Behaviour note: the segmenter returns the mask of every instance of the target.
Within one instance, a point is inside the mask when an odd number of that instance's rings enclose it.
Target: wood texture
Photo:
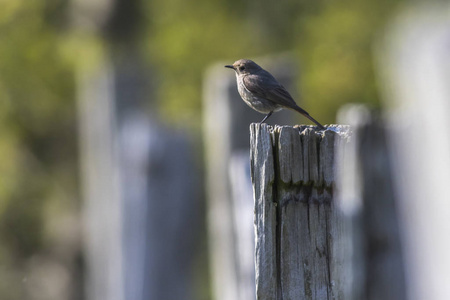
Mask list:
[[[269,128],[266,124],[259,125],[251,124],[251,171],[254,191],[255,207],[255,218],[256,236],[255,255],[256,287],[257,285],[256,294],[257,299],[276,299],[277,291],[277,283],[276,279],[277,275],[276,248],[276,226],[277,220],[276,211],[276,203],[272,202],[274,192],[273,185],[275,177],[274,170],[274,161],[272,147],[272,139]]]
[[[341,259],[332,256],[337,252],[332,249],[341,234],[341,227],[335,224],[340,221],[338,214],[333,212],[334,166],[335,146],[338,140],[347,140],[349,135],[347,126],[331,126],[325,131],[318,131],[312,126],[278,126],[272,127],[265,124],[252,124],[250,128],[251,136],[251,169],[255,203],[256,263],[256,287],[257,299],[340,299],[335,287],[339,286]]]

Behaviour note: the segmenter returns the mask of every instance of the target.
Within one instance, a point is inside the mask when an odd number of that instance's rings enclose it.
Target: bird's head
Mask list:
[[[261,69],[261,67],[257,64],[251,60],[245,59],[240,59],[233,63],[233,65],[226,65],[225,67],[229,68],[234,69],[237,74],[251,74]]]

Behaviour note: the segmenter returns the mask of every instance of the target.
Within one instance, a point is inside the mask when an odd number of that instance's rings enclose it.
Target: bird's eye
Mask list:
[[[240,66],[239,69],[241,71],[245,70],[245,67],[244,66]]]

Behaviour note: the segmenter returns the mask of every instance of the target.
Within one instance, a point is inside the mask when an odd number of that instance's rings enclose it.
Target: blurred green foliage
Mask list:
[[[296,25],[300,30],[302,38],[297,40],[296,49],[302,66],[300,87],[303,101],[306,107],[312,107],[324,122],[333,122],[338,109],[345,103],[364,103],[374,107],[380,105],[376,81],[372,49],[377,38],[383,31],[387,21],[392,14],[396,12],[400,0],[394,1],[371,1],[367,0],[359,1],[347,0],[343,1],[329,1],[324,3],[319,13],[311,14]]]
[[[323,123],[332,123],[338,107],[347,102],[362,102],[378,106],[378,98],[371,50],[374,40],[401,0],[388,1],[352,0],[335,1],[329,0],[310,1],[299,0],[266,1],[208,0],[141,0],[144,8],[141,35],[139,42],[155,75],[156,96],[161,114],[173,121],[189,123],[198,129],[201,124],[201,97],[203,72],[210,64],[219,61],[230,63],[240,58],[251,58],[279,52],[293,51],[301,67],[298,85],[304,107]],[[0,266],[0,299],[26,299],[28,294],[20,292],[26,281],[27,263],[36,254],[51,251],[51,232],[48,228],[49,220],[62,212],[76,212],[78,205],[77,181],[75,79],[74,63],[69,60],[83,59],[90,65],[89,50],[101,44],[102,37],[79,38],[80,33],[68,27],[69,0],[2,0],[0,14],[0,123]]]
[[[148,29],[145,36],[147,42],[146,53],[156,67],[158,74],[159,86],[157,98],[165,115],[182,121],[198,119],[198,113],[201,109],[201,86],[203,71],[209,64],[219,61],[230,63],[240,58],[253,58],[264,55],[293,50],[301,68],[298,85],[304,106],[324,123],[334,122],[337,109],[345,103],[352,102],[361,102],[376,106],[379,106],[372,56],[372,47],[374,39],[392,14],[401,0],[387,1],[354,0],[336,1],[301,1],[285,0],[280,2],[272,1],[210,1],[200,0],[188,2],[177,0],[166,1],[158,0],[148,2],[147,11]]]
[[[35,255],[48,251],[49,245],[45,242],[49,237],[45,235],[45,208],[54,203],[60,207],[75,207],[76,204],[68,200],[76,197],[76,133],[74,93],[74,79],[72,67],[61,58],[59,49],[61,44],[61,10],[64,6],[64,2],[58,0],[50,1],[3,1],[0,13],[0,89],[0,245],[0,279],[0,299],[24,299],[30,297],[24,287],[28,270],[28,261]],[[64,193],[55,193],[63,186]]]

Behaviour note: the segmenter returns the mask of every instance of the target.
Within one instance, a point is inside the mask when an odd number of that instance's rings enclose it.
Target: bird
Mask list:
[[[316,124],[321,130],[326,128],[308,114],[309,113],[297,105],[293,98],[289,93],[269,72],[265,70],[253,61],[248,59],[239,59],[231,65],[225,65],[226,68],[232,69],[235,71],[237,83],[238,91],[242,99],[248,106],[257,111],[266,115],[260,123],[261,124],[269,118],[273,113],[285,108],[295,110]]]

